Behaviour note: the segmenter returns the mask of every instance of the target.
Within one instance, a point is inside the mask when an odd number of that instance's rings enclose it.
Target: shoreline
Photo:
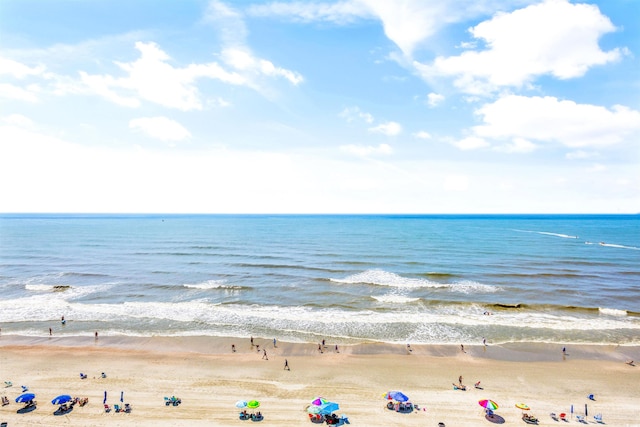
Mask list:
[[[337,415],[346,414],[353,425],[381,426],[392,425],[415,426],[438,425],[469,427],[494,423],[485,419],[478,400],[491,398],[500,404],[497,414],[507,423],[522,423],[520,410],[514,405],[522,401],[531,407],[531,414],[539,418],[541,426],[559,425],[549,417],[550,412],[569,414],[572,404],[579,415],[588,404],[590,423],[594,414],[602,413],[605,424],[620,426],[638,426],[637,403],[640,398],[640,367],[625,365],[624,357],[640,359],[640,347],[568,346],[564,359],[559,345],[519,344],[483,347],[466,345],[464,354],[458,346],[413,345],[410,353],[404,345],[378,344],[339,345],[339,353],[329,341],[320,355],[316,344],[278,342],[274,349],[272,340],[254,337],[254,348],[247,338],[189,337],[76,337],[32,337],[1,335],[0,340],[0,381],[12,381],[13,386],[0,390],[0,395],[9,397],[10,404],[0,408],[0,420],[13,425],[54,426],[66,421],[52,414],[57,407],[50,400],[61,394],[89,398],[89,403],[64,415],[67,423],[97,426],[129,425],[138,427],[177,426],[227,426],[239,423],[236,400],[260,400],[264,426],[310,426],[309,418],[304,409],[312,399],[321,396],[341,404]],[[387,410],[383,394],[391,390],[402,390],[421,409],[406,415]],[[37,410],[21,415],[15,399],[21,392],[21,384],[36,394]],[[108,392],[108,405],[131,403],[132,413],[105,413],[102,403],[104,392]],[[181,397],[183,404],[166,407],[163,398],[171,396]],[[468,391],[453,390],[452,384],[457,382],[461,375]],[[596,394],[594,402],[586,398],[590,393]],[[87,374],[88,379],[79,379],[79,372]],[[286,360],[291,370],[282,369]],[[482,389],[473,388],[481,380]],[[263,359],[265,348],[269,358]]]
[[[475,345],[464,344],[464,354],[459,345],[443,344],[409,344],[410,350],[407,345],[376,342],[374,343],[346,344],[338,344],[339,354],[368,355],[416,355],[432,357],[448,357],[465,356],[486,359],[518,362],[557,361],[569,358],[587,360],[625,361],[630,360],[640,361],[640,346],[630,345],[590,344],[568,344],[564,346],[556,343],[523,342],[499,344]],[[4,335],[0,336],[0,348],[22,347],[29,348],[53,348],[57,347],[87,349],[93,348],[119,350],[134,350],[161,353],[192,353],[206,355],[216,355],[233,354],[232,345],[236,349],[235,353],[242,354],[255,352],[255,347],[251,345],[250,338],[242,337],[196,336],[153,336],[149,337],[127,336],[58,336],[37,337],[20,335]],[[286,342],[277,340],[277,351],[282,356],[312,356],[321,353],[317,350],[319,343]],[[261,349],[274,350],[272,339],[254,337],[254,344]],[[335,353],[335,343],[326,342],[322,353]],[[566,355],[561,352],[563,347],[567,349]]]

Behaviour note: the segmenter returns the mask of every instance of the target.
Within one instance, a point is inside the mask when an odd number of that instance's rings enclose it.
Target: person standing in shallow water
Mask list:
[[[285,359],[284,366],[284,370],[290,370],[289,363],[288,365],[288,361],[289,360]]]

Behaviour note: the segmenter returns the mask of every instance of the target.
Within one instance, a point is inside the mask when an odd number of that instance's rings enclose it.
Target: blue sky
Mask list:
[[[365,213],[640,213],[640,3],[634,0],[571,1],[563,0],[464,0],[445,2],[438,0],[248,1],[2,0],[0,10],[0,212]]]

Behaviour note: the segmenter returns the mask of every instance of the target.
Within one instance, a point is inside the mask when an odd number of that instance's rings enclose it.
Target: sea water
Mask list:
[[[640,215],[68,215],[4,214],[0,216],[0,326],[3,334],[44,336],[53,325],[56,335],[123,335],[275,337],[293,342],[318,342],[322,339],[343,343],[378,342],[405,343],[480,343],[485,336],[491,343],[534,342],[640,345]]]

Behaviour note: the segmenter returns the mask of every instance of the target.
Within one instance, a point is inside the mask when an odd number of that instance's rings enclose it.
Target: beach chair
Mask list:
[[[5,388],[12,387],[12,385],[13,385],[11,381],[5,381],[4,384],[5,384]]]
[[[559,419],[566,422],[567,421],[569,421],[566,418],[566,413],[560,413],[559,415]]]
[[[10,403],[8,398],[6,397],[8,396],[3,396],[2,399],[2,406],[5,406],[9,404]]]
[[[604,424],[602,416],[600,413],[593,416],[595,422],[597,423]]]
[[[586,397],[590,400],[595,401],[595,399],[594,394],[590,394]]]
[[[585,423],[585,424],[587,423],[584,416],[582,415],[576,415],[576,420],[581,423]]]
[[[104,404],[104,409],[106,413],[109,413],[111,411],[111,407],[107,404]]]
[[[122,409],[118,404],[114,404],[114,410],[117,414],[118,413],[122,411]]]
[[[559,421],[558,415],[557,414],[552,412],[551,414],[550,412],[550,417],[555,421]]]
[[[86,379],[87,377],[87,375],[83,373],[80,373],[80,378],[82,379]]]
[[[23,385],[21,386],[22,390],[22,393],[24,393],[28,391],[29,390],[28,386]]]
[[[124,412],[127,413],[131,413],[131,409],[132,409],[130,404],[129,403],[125,403],[124,408]]]

